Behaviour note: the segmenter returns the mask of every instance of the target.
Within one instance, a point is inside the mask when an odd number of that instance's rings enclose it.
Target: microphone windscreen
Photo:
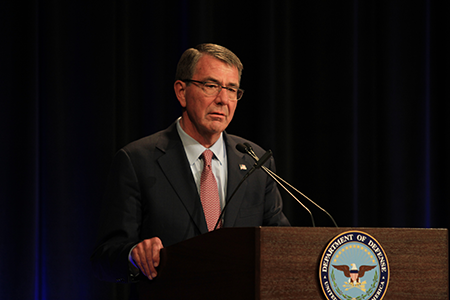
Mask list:
[[[236,149],[242,153],[247,153],[246,148],[242,143],[238,143],[236,146]]]

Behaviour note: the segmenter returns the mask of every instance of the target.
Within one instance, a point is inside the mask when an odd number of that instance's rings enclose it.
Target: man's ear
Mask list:
[[[186,83],[180,80],[176,80],[174,84],[174,90],[177,98],[181,106],[184,108],[186,107]]]

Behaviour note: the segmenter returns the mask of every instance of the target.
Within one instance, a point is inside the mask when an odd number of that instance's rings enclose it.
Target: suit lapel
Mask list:
[[[200,233],[205,233],[208,231],[198,192],[183,146],[176,129],[176,124],[172,124],[158,142],[156,147],[165,153],[158,159],[159,165],[170,183],[185,207],[195,225],[196,225]]]
[[[251,167],[251,162],[245,159],[245,155],[236,150],[236,141],[230,136],[224,133],[227,151],[228,169],[227,198],[227,203],[232,195],[232,194],[244,176]],[[231,200],[226,208],[224,220],[224,226],[229,227],[233,226],[237,217],[239,210],[244,198],[248,183],[248,181],[244,181]],[[241,167],[246,165],[246,168]]]

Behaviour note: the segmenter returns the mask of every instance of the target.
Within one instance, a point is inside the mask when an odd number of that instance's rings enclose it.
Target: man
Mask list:
[[[242,178],[254,163],[250,157],[237,151],[235,146],[239,143],[249,142],[260,157],[265,151],[255,144],[224,132],[233,117],[237,104],[243,93],[239,88],[243,66],[238,58],[230,51],[224,47],[212,44],[203,44],[185,51],[178,65],[174,90],[182,109],[182,116],[167,129],[129,144],[116,154],[108,181],[99,236],[99,244],[91,258],[98,277],[104,280],[123,282],[133,282],[144,275],[151,280],[156,277],[160,249],[212,230],[222,208]],[[282,211],[282,200],[275,183],[261,170],[252,174],[239,189],[228,206],[221,223],[222,227],[284,226],[290,225]],[[204,167],[211,167],[214,175],[211,179],[214,197],[218,201],[211,218],[210,208],[206,208],[202,191]],[[265,165],[272,169],[276,168],[271,158]],[[207,163],[206,153],[210,153],[212,161]]]

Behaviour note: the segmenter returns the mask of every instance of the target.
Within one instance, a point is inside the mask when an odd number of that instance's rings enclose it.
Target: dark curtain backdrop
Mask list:
[[[167,127],[181,114],[172,89],[176,65],[183,50],[203,42],[219,43],[233,50],[244,63],[242,86],[246,91],[228,132],[248,138],[273,151],[279,174],[331,212],[340,226],[385,227],[449,227],[450,77],[449,47],[450,22],[448,1],[423,0],[419,1],[212,1],[90,1],[89,5],[77,1],[1,1],[0,8],[0,121],[1,128],[0,193],[1,201],[0,294],[2,299],[119,299],[123,289],[97,280],[92,274],[89,257],[94,247],[100,204],[112,157],[117,150],[129,142]],[[311,226],[309,215],[293,200],[283,193],[286,214],[294,226]],[[331,222],[317,209],[312,208],[318,226],[332,226]]]

